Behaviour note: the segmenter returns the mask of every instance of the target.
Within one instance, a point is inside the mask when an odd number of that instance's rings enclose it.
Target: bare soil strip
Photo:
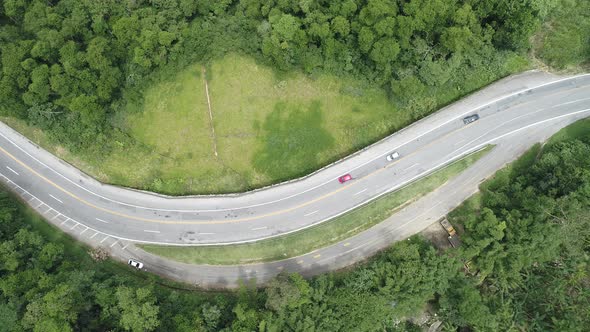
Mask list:
[[[209,117],[210,121],[210,127],[213,144],[213,148],[215,157],[217,158],[218,156],[217,148],[215,131],[214,127],[213,120],[211,105],[209,92],[208,88],[208,84],[206,76],[206,70],[203,66],[202,71],[203,79],[205,84],[205,88],[208,106]]]

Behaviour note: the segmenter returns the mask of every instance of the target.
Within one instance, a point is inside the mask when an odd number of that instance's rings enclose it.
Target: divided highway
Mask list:
[[[476,189],[481,177],[487,176],[536,142],[545,138],[567,124],[590,115],[590,75],[562,78],[542,73],[533,72],[506,79],[428,117],[362,151],[302,179],[242,194],[174,198],[102,184],[36,146],[7,126],[0,123],[0,179],[51,222],[88,243],[111,248],[113,254],[121,259],[134,255],[153,263],[153,271],[173,278],[208,285],[232,286],[238,278],[255,277],[261,282],[284,269],[309,275],[344,266],[367,256],[391,242],[393,235],[367,238],[380,227],[387,227],[387,223],[351,238],[347,245],[337,244],[314,253],[315,262],[306,262],[301,258],[275,263],[253,265],[248,267],[199,267],[198,271],[186,265],[163,260],[140,251],[126,252],[128,246],[136,242],[176,245],[207,245],[249,242],[293,232],[326,221],[398,188],[488,144],[496,144],[497,148],[477,164],[469,178],[455,184],[463,191],[448,192],[443,196],[430,195],[413,205],[429,203],[412,214],[404,217],[403,228],[395,237],[412,235],[428,220],[422,215],[432,213],[431,219],[450,209]],[[466,115],[479,114],[479,120],[467,125],[462,120]],[[336,179],[348,172],[354,179],[343,184]],[[400,158],[390,162],[384,157],[394,151],[399,152]],[[438,193],[451,189],[446,185]]]

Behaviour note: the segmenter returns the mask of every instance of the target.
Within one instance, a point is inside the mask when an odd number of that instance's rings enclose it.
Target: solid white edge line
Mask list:
[[[332,182],[332,179],[318,185],[295,194],[276,200],[258,204],[242,207],[212,210],[188,210],[160,209],[152,208],[121,202],[98,194],[88,189],[69,179],[30,154],[7,137],[0,132],[0,136],[4,138],[20,150],[36,161],[67,181],[83,190],[103,199],[122,205],[154,211],[173,212],[186,212],[190,213],[199,212],[212,212],[238,210],[261,206],[271,204],[297,196]],[[536,86],[519,90],[511,94],[505,95],[473,108],[466,112],[445,122],[442,124],[429,130],[424,133],[413,138],[393,149],[396,150],[400,147],[425,135],[449,123],[477,110],[482,109],[495,103],[512,97],[522,93],[550,85],[580,78],[590,75],[590,74],[583,74],[549,82]],[[414,126],[428,117],[415,122],[397,132],[382,139],[359,151],[363,151],[370,147],[378,144],[386,140],[405,129]],[[351,169],[349,173],[388,154],[389,151],[380,156],[357,166]],[[334,164],[334,162],[312,173],[308,176],[315,174]],[[27,138],[9,126],[4,124],[7,127],[26,139]],[[153,195],[157,197],[166,197],[162,195]],[[213,196],[199,196],[204,198]],[[73,168],[77,171],[80,172],[77,168]],[[60,159],[50,154],[52,156],[60,160]],[[431,114],[437,114],[437,112]]]
[[[116,236],[112,236],[108,234],[99,232],[106,235],[103,241],[110,236],[116,239],[145,244],[150,244],[172,246],[203,246],[226,245],[232,245],[244,243],[250,243],[276,237],[286,235],[312,227],[323,222],[330,220],[348,212],[384,195],[407,185],[419,177],[424,176],[443,166],[448,165],[466,155],[480,150],[490,143],[505,137],[537,125],[552,121],[566,117],[583,113],[590,111],[590,108],[565,114],[533,123],[491,139],[467,150],[460,154],[450,159],[411,179],[400,185],[392,187],[391,189],[387,190],[382,193],[360,203],[331,217],[291,231],[252,240],[248,240],[220,243],[205,243],[201,244],[171,243],[153,241],[137,240]],[[19,187],[24,191],[27,191],[19,186],[2,174],[0,174],[3,178]]]
[[[497,129],[507,124],[515,121],[521,118],[525,117],[555,108],[565,105],[581,101],[586,101],[590,98],[583,98],[577,100],[565,103],[554,105],[546,108],[542,108],[530,113],[520,115],[516,117],[502,123],[488,130],[483,134],[473,139],[469,142],[451,152],[450,154],[453,154],[462,149],[466,146],[493,132]]]
[[[326,221],[328,221],[359,207],[373,200],[407,185],[418,177],[415,177],[401,185],[394,187],[372,198],[353,207],[331,217],[294,230],[253,240],[247,240],[232,242],[194,244],[176,243],[161,243],[150,241],[124,239],[138,243],[171,246],[208,246],[231,245],[256,242],[272,238],[286,235],[312,227]],[[465,151],[463,154],[458,155],[444,163],[439,164],[434,168],[420,175],[425,176],[442,166],[446,166],[468,154],[476,152],[492,142],[530,127],[557,119],[590,111],[589,109],[579,111],[544,120],[513,131],[487,141],[477,146]]]

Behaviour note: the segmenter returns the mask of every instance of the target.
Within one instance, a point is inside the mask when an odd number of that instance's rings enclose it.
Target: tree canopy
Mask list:
[[[391,90],[393,102],[404,103],[423,86],[441,87],[454,75],[458,83],[470,68],[486,68],[503,74],[497,63],[506,52],[520,52],[528,47],[528,40],[549,8],[549,2],[540,0],[488,0],[484,1],[458,0],[355,0],[321,1],[313,0],[296,2],[247,0],[205,1],[171,0],[159,1],[27,0],[6,0],[0,7],[0,108],[0,114],[20,117],[51,133],[58,142],[74,149],[101,145],[107,147],[113,115],[122,110],[121,104],[141,91],[153,73],[163,68],[179,68],[196,61],[205,61],[230,51],[244,52],[282,70],[301,69],[311,74],[321,71],[337,74],[353,75]],[[427,103],[419,106],[430,111]]]

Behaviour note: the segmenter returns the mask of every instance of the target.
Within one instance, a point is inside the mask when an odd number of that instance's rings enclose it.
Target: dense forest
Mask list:
[[[549,46],[538,52],[556,66],[579,63],[589,57],[588,24],[584,25],[590,12],[587,0],[348,0],[331,1],[315,0],[295,1],[225,0],[221,1],[159,0],[144,1],[90,0],[4,0],[0,8],[0,115],[19,117],[50,133],[57,142],[71,149],[108,149],[113,115],[123,110],[122,104],[138,96],[157,70],[178,70],[196,61],[206,61],[232,51],[245,53],[280,70],[302,70],[311,75],[321,72],[353,76],[389,90],[393,102],[405,106],[419,117],[435,108],[428,92],[443,86],[453,75],[455,84],[444,88],[460,90],[472,80],[487,82],[507,73],[502,68],[506,62],[515,61],[510,55],[525,53],[530,48],[529,39],[544,21],[552,22],[552,29],[568,40],[550,33],[543,36]],[[569,51],[565,60],[561,56],[563,39]],[[559,24],[565,17],[570,17],[572,24]],[[477,76],[472,74],[472,68],[478,68]]]
[[[419,236],[397,244],[356,269],[306,280],[297,275],[280,275],[264,291],[245,286],[236,293],[190,291],[148,275],[132,272],[112,261],[94,261],[79,244],[55,236],[56,231],[31,216],[4,189],[0,193],[0,330],[13,331],[390,331],[418,329],[406,319],[430,308],[450,331],[463,327],[479,330],[585,330],[590,324],[590,159],[590,135],[538,147],[509,169],[504,170],[482,186],[482,193],[455,211],[449,218],[463,229],[461,249],[440,252]],[[477,73],[494,77],[501,64],[515,54],[526,54],[536,30],[543,28],[537,55],[559,69],[587,61],[590,54],[590,2],[583,0],[393,0],[288,1],[92,0],[3,0],[0,11],[0,115],[19,117],[51,134],[55,140],[73,149],[108,149],[113,128],[112,119],[126,101],[137,97],[159,70],[178,70],[191,63],[216,58],[230,51],[243,52],[280,70],[300,70],[312,76],[321,72],[353,76],[389,90],[392,102],[421,114],[432,109],[427,93],[445,86],[452,74],[456,81],[472,81],[471,68],[484,68]]]
[[[202,292],[186,290],[150,275],[132,271],[109,260],[93,261],[83,248],[65,237],[55,238],[59,232],[24,211],[14,199],[3,190],[0,194],[0,325],[6,331],[253,331],[386,331],[421,330],[408,319],[430,308],[444,324],[444,330],[451,331],[465,327],[479,331],[527,330],[532,331],[584,331],[590,325],[590,217],[590,135],[587,130],[584,136],[552,142],[543,147],[537,146],[510,167],[500,171],[482,186],[482,191],[448,216],[462,231],[463,247],[441,252],[419,236],[398,243],[369,261],[350,270],[306,280],[297,274],[277,276],[264,290],[244,286],[236,293]]]

